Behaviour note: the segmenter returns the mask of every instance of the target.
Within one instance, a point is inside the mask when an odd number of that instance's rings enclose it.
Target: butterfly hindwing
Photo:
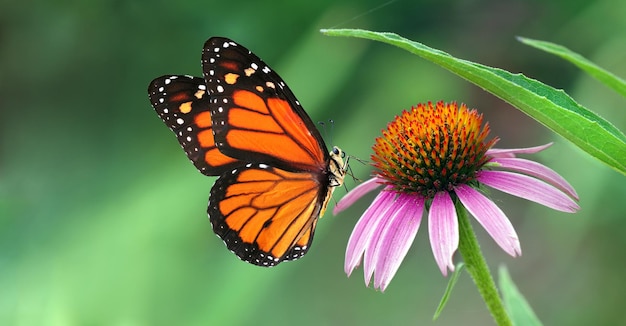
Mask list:
[[[150,83],[148,90],[150,100],[154,109],[167,126],[173,131],[188,157],[200,172],[206,175],[213,176],[218,175],[227,170],[231,170],[234,166],[240,164],[237,160],[222,154],[215,145],[212,129],[212,121],[209,109],[209,98],[204,79],[190,76],[174,75],[158,77]]]
[[[248,164],[222,175],[213,186],[208,207],[208,211],[215,233],[223,239],[227,247],[244,261],[263,266],[272,266],[286,260],[297,259],[306,253],[313,238],[315,225],[329,188],[320,186],[315,175],[310,173],[290,172],[263,164]]]
[[[217,146],[225,154],[238,159],[254,162],[261,162],[286,169],[324,169],[329,159],[324,141],[315,126],[291,91],[282,79],[260,59],[244,47],[228,39],[215,37],[208,40],[205,44],[202,57],[203,70],[211,100],[209,105],[214,123],[214,133]]]

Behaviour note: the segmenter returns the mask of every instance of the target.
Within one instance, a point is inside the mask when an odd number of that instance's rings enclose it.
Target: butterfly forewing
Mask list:
[[[285,169],[312,170],[324,169],[329,159],[325,144],[315,126],[291,91],[281,78],[259,58],[244,47],[230,40],[222,38],[211,38],[205,44],[202,61],[204,74],[211,97],[210,106],[213,119],[216,144],[223,153],[238,159],[265,163]]]
[[[209,98],[204,80],[198,77],[175,75],[158,77],[150,83],[148,90],[150,100],[154,109],[166,125],[173,131],[188,157],[201,173],[212,176],[220,175],[223,171],[230,171],[235,166],[241,164],[236,160],[220,153],[215,144],[212,129],[212,121],[209,109]]]

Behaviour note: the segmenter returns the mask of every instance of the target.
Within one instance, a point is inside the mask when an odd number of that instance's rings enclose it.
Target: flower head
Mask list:
[[[348,275],[363,261],[366,285],[374,275],[374,287],[384,290],[392,279],[416,236],[424,212],[428,217],[428,231],[435,261],[444,275],[454,270],[452,257],[459,244],[458,222],[454,203],[458,201],[475,218],[502,249],[512,256],[522,255],[517,233],[503,211],[482,192],[484,185],[565,212],[574,212],[579,209],[576,192],[561,176],[542,164],[516,157],[517,154],[531,154],[547,148],[550,144],[538,147],[517,149],[494,149],[497,138],[487,140],[489,125],[482,123],[482,115],[462,104],[438,102],[435,106],[430,102],[415,106],[409,111],[405,111],[388,125],[382,136],[376,139],[372,159],[375,170],[373,177],[355,188],[339,201],[334,210],[335,214],[349,206],[366,193],[382,186],[384,187],[358,221],[350,237],[346,252],[345,270]]]

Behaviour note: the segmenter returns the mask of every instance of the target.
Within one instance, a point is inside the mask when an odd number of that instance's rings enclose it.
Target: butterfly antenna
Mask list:
[[[330,126],[330,132],[326,127],[327,124],[323,121],[318,121],[318,123],[323,131],[323,138],[326,139],[331,146],[334,144],[332,139],[332,135],[334,127],[334,122],[331,118],[330,120],[329,118],[328,123]]]
[[[330,126],[330,131],[328,136],[329,142],[330,144],[334,144],[333,137],[332,137],[334,133],[334,120],[330,119],[329,118],[328,122]]]
[[[326,127],[326,123],[323,121],[318,121],[318,125],[322,126],[321,127],[320,129],[322,130],[323,136],[324,139],[328,139],[328,131]]]

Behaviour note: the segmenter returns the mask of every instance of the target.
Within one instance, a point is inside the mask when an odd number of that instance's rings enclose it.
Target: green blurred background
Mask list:
[[[373,139],[393,116],[417,103],[432,100],[460,101],[483,112],[502,147],[532,146],[554,141],[556,145],[534,157],[558,171],[580,192],[582,211],[572,216],[505,195],[494,194],[520,234],[524,255],[516,260],[504,254],[476,223],[477,232],[491,267],[506,264],[519,287],[546,325],[626,325],[626,258],[626,214],[624,177],[605,167],[500,100],[444,70],[396,48],[369,41],[321,36],[319,28],[350,27],[395,32],[460,57],[524,74],[568,91],[575,99],[626,130],[625,100],[559,59],[522,45],[514,39],[517,35],[562,43],[619,75],[626,77],[626,2],[620,0],[500,1],[395,1],[381,7],[386,1],[147,1],[30,1],[0,3],[0,325],[350,325],[488,325],[493,323],[468,275],[464,273],[441,319],[433,323],[431,318],[447,282],[434,263],[424,223],[407,258],[384,294],[365,287],[361,268],[348,279],[343,271],[344,249],[351,231],[367,201],[336,217],[329,213],[319,222],[314,245],[305,258],[267,270],[240,262],[212,232],[205,210],[212,179],[203,176],[191,166],[173,135],[153,112],[147,97],[147,84],[162,74],[188,74],[201,76],[200,55],[203,42],[213,35],[228,36],[250,48],[282,75],[315,121],[335,120],[331,141],[352,155],[368,159]],[[352,165],[358,178],[367,178],[368,168],[356,163]]]

